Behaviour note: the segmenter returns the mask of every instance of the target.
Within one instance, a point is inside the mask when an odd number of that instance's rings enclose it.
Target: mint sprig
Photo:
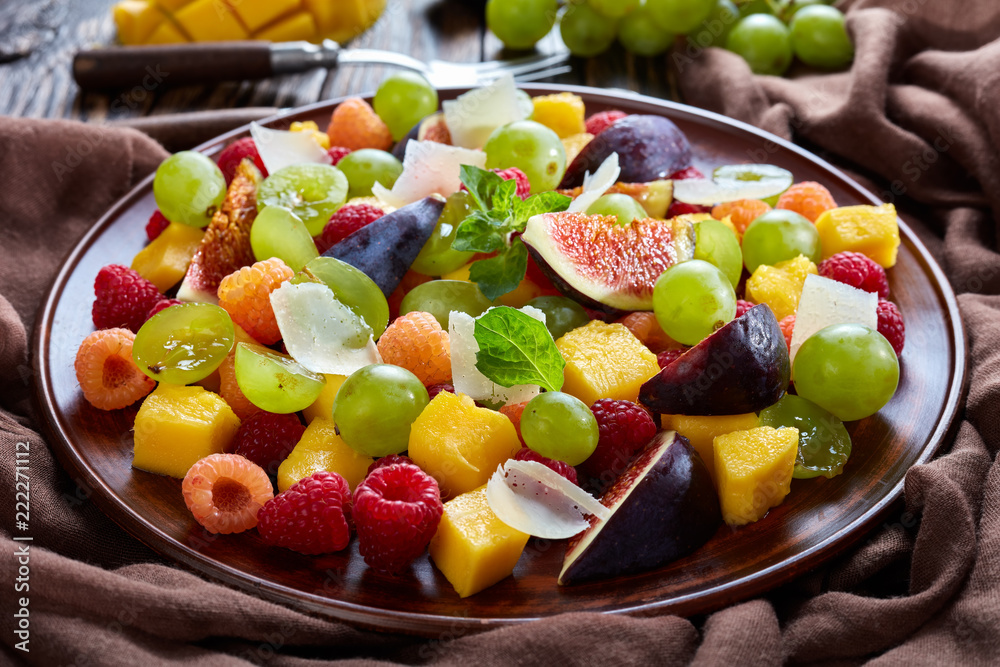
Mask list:
[[[541,322],[517,309],[503,306],[491,309],[475,321],[474,336],[479,347],[477,354],[476,368],[489,379],[502,386],[507,387],[524,384],[536,384],[550,391],[558,391],[562,388],[565,362],[546,326]]]

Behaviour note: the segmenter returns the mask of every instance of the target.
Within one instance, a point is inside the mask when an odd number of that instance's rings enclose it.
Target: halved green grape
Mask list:
[[[620,18],[629,14],[640,7],[641,0],[588,0],[588,4],[595,10],[601,14],[611,18]]]
[[[740,243],[732,229],[719,221],[713,219],[696,222],[693,226],[696,240],[694,258],[707,261],[719,268],[726,276],[735,288],[740,280],[743,268],[743,258]]]
[[[650,57],[658,55],[666,51],[675,42],[675,35],[662,29],[653,21],[647,5],[643,5],[622,18],[618,27],[618,40],[626,50],[639,56]]]
[[[232,348],[235,340],[234,325],[228,313],[220,307],[213,304],[189,303],[166,308],[146,321],[136,334],[132,350],[133,359],[140,370],[156,381],[171,384],[185,385],[197,382],[207,377],[221,364]]]
[[[346,200],[348,192],[348,179],[340,169],[329,165],[313,164],[299,164],[285,167],[269,175],[260,185],[257,200],[257,207],[259,211],[271,206],[280,206],[293,212],[305,225],[311,237],[319,235],[332,215]]]
[[[453,311],[463,312],[473,317],[478,317],[493,305],[482,293],[477,285],[471,282],[451,280],[433,280],[417,286],[405,295],[400,305],[400,314],[417,311],[430,313],[446,331],[449,326],[449,314]]]
[[[345,380],[338,391],[333,404],[333,418],[340,435],[344,442],[357,451],[375,457],[401,453],[407,449],[411,424],[429,402],[427,390],[418,378],[411,372],[398,366],[386,364],[373,364],[356,371]]]
[[[715,169],[712,176],[714,182],[720,185],[732,188],[753,186],[755,194],[744,198],[761,198],[773,206],[776,202],[778,197],[794,183],[794,176],[790,171],[770,164],[734,164],[721,166]]]
[[[853,421],[867,417],[879,411],[894,395],[899,379],[899,366],[897,358],[888,340],[874,329],[858,324],[840,324],[827,327],[809,337],[801,346],[793,363],[793,378],[797,394],[824,408],[844,421]]]
[[[377,341],[388,325],[389,311],[387,300],[380,288],[364,272],[340,260],[329,257],[317,257],[306,264],[302,271],[292,278],[291,282],[298,283],[315,278],[327,285],[333,291],[335,298],[349,308],[371,328],[373,336]]]
[[[661,29],[674,34],[686,34],[696,29],[708,18],[715,6],[715,0],[647,0],[646,4],[652,18]]]
[[[529,401],[522,414],[520,425],[522,438],[528,447],[542,456],[574,465],[580,465],[595,451],[599,437],[598,423],[588,405],[570,394],[556,391],[542,393]]]
[[[153,184],[154,199],[160,211],[168,220],[200,228],[207,226],[215,212],[223,204],[227,188],[225,178],[216,164],[209,157],[194,151],[181,151],[170,156],[160,164],[156,171]]]
[[[820,475],[831,478],[841,473],[851,453],[851,438],[842,421],[825,409],[806,399],[795,395],[787,394],[776,403],[760,412],[760,425],[774,428],[793,427],[799,430],[799,447],[793,477],[800,479],[812,478]]]
[[[617,20],[602,15],[586,4],[569,4],[560,15],[560,34],[565,45],[573,55],[581,57],[591,57],[601,54],[611,46],[615,39],[617,32]]]
[[[552,29],[558,8],[557,0],[489,0],[486,4],[486,18],[487,26],[509,49],[530,49]]]
[[[289,356],[280,354],[259,346],[252,347],[245,343],[237,343],[235,355],[235,377],[240,390],[248,400],[256,406],[269,412],[285,414],[299,411],[314,403],[324,388],[326,381],[325,376],[309,371]]]
[[[731,30],[726,41],[726,48],[744,58],[755,74],[774,75],[781,76],[792,62],[792,49],[789,28],[778,18],[768,14],[753,14],[741,19]]]
[[[394,140],[399,141],[418,123],[425,117],[435,112],[438,107],[438,97],[436,89],[422,76],[415,72],[399,70],[387,75],[381,83],[373,99],[373,108],[389,128]]]
[[[761,215],[748,226],[743,236],[742,249],[745,265],[751,274],[761,265],[772,265],[803,255],[816,264],[822,260],[822,250],[819,235],[814,225],[805,217],[795,212],[782,209],[774,209]]]
[[[487,156],[486,169],[502,169],[516,167],[526,174],[530,183],[532,194],[555,189],[562,179],[566,168],[566,154],[564,146],[556,133],[547,127],[533,121],[517,121],[498,128],[491,134],[484,148]]]
[[[649,217],[645,210],[635,199],[628,195],[613,193],[602,196],[587,209],[586,214],[616,216],[620,225],[627,225],[636,219],[643,219]]]
[[[269,206],[260,210],[251,228],[250,238],[251,246],[256,260],[261,261],[273,257],[281,258],[293,271],[299,271],[310,261],[316,258],[319,254],[311,235],[302,221],[286,208],[278,206]]]
[[[475,253],[454,250],[452,246],[458,227],[473,210],[474,205],[467,191],[458,191],[449,196],[435,228],[411,266],[412,271],[429,276],[440,276],[458,269],[470,261]]]
[[[736,297],[734,287],[726,275],[711,263],[697,258],[671,266],[661,275],[654,286],[653,298],[654,314],[661,327],[673,339],[685,345],[693,346],[734,318],[736,310]]]
[[[688,39],[703,48],[714,46],[724,46],[728,37],[729,33],[740,17],[739,8],[730,0],[717,0],[712,12],[698,27],[689,33]]]
[[[403,166],[401,162],[390,153],[376,149],[361,149],[348,154],[339,161],[337,166],[346,177],[349,184],[348,196],[352,198],[372,195],[372,189],[376,181],[390,190],[402,172]]]
[[[585,325],[590,321],[590,317],[581,305],[567,297],[553,295],[537,297],[529,301],[526,305],[539,309],[546,314],[546,326],[554,340],[557,340],[569,331]]]
[[[796,56],[803,62],[811,66],[833,69],[844,67],[852,61],[854,54],[854,47],[846,31],[844,14],[836,8],[824,5],[814,5],[801,8],[795,13],[790,24],[792,46]]]

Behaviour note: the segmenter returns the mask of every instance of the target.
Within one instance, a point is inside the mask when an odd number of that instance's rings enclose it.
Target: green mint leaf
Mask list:
[[[498,220],[489,213],[481,211],[475,211],[458,225],[455,238],[452,242],[452,248],[465,252],[492,252],[506,247],[507,239],[507,231],[503,220]]]
[[[504,180],[497,188],[493,195],[492,203],[494,212],[509,212],[514,204],[514,200],[521,201],[516,196],[516,181],[512,180]]]
[[[474,335],[479,347],[477,354],[476,368],[489,379],[506,388],[521,384],[536,384],[550,391],[558,391],[562,388],[565,362],[549,332],[543,323],[516,309],[505,307],[498,307],[490,310],[475,321]]]
[[[518,231],[523,231],[527,222],[531,217],[544,213],[565,211],[572,202],[572,198],[553,191],[549,191],[536,194],[521,202],[515,202],[512,212],[513,222],[512,227]]]
[[[494,198],[494,194],[504,181],[495,173],[470,165],[460,165],[460,180],[464,184],[481,211],[489,211]]]
[[[516,289],[525,276],[527,266],[528,252],[526,247],[520,239],[515,239],[510,248],[492,258],[477,261],[472,264],[470,271],[470,280],[476,283],[487,298],[492,301],[507,293]]]

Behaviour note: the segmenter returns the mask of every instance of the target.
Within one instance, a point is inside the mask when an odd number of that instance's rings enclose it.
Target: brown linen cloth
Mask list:
[[[1000,262],[998,255],[1000,110],[1000,7],[994,0],[953,3],[936,0],[859,1],[851,9],[849,26],[858,47],[852,72],[787,80],[751,76],[742,60],[719,50],[679,52],[674,62],[687,99],[821,149],[877,182],[877,189],[920,220],[958,294],[970,345],[970,390],[957,437],[937,460],[908,472],[903,507],[858,547],[825,568],[766,596],[718,612],[696,622],[670,616],[647,618],[570,614],[485,634],[428,641],[359,631],[340,623],[313,618],[205,580],[169,564],[132,539],[98,511],[53,460],[38,432],[31,406],[26,334],[43,291],[62,257],[92,222],[166,155],[159,146],[138,132],[69,123],[0,119],[0,439],[4,483],[0,486],[0,558],[4,562],[2,640],[6,658],[34,664],[111,665],[307,665],[343,660],[441,664],[761,664],[821,662],[832,664],[1000,664],[1000,468],[994,463],[1000,437]],[[31,653],[15,651],[12,583],[17,571],[13,533],[15,442],[31,442],[32,534],[30,585]]]

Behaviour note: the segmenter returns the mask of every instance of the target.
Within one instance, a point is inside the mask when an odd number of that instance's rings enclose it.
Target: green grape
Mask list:
[[[519,106],[524,120],[529,120],[533,117],[534,103],[530,95],[522,89],[517,89],[516,94]]]
[[[854,54],[854,47],[846,31],[844,14],[836,8],[824,5],[815,5],[802,8],[794,14],[790,26],[792,46],[796,56],[803,62],[812,66],[831,69],[841,68],[850,63]]]
[[[516,167],[525,173],[529,180],[532,193],[548,191],[557,188],[566,170],[566,155],[564,146],[556,133],[547,127],[533,121],[517,121],[500,127],[493,131],[484,148],[487,156],[486,169],[502,169]]]
[[[787,26],[774,16],[767,14],[753,14],[740,20],[731,30],[726,41],[726,48],[740,55],[748,64],[752,72],[759,74],[781,76],[792,62],[792,51],[790,33]]]
[[[640,7],[641,0],[588,0],[588,3],[593,9],[601,14],[610,18],[621,18],[631,13]]]
[[[633,197],[623,194],[612,193],[602,196],[587,209],[586,213],[592,215],[616,216],[620,225],[629,225],[633,220],[649,218],[644,208]]]
[[[373,99],[373,108],[390,130],[394,141],[399,141],[425,117],[434,113],[438,107],[438,95],[436,89],[422,76],[415,72],[402,70],[391,73],[383,79]]]
[[[740,280],[743,268],[743,259],[740,243],[735,234],[730,228],[718,220],[711,219],[697,222],[693,224],[696,240],[694,258],[707,261],[721,270],[735,288]]]
[[[215,212],[223,203],[227,190],[225,178],[216,164],[205,155],[192,151],[182,151],[170,156],[160,164],[156,171],[153,184],[154,199],[161,212],[168,220],[200,228],[207,226]]]
[[[581,57],[590,57],[598,55],[606,51],[614,42],[617,32],[617,20],[602,15],[586,4],[569,4],[560,16],[560,34],[566,46],[573,55]]]
[[[785,23],[790,23],[796,13],[806,7],[818,5],[827,5],[831,3],[831,0],[785,0],[785,3],[778,15]]]
[[[569,331],[585,325],[590,321],[590,317],[581,305],[566,296],[539,296],[529,301],[526,305],[539,309],[546,315],[546,326],[554,340],[557,340]]]
[[[390,153],[376,149],[360,149],[345,156],[339,161],[337,166],[345,175],[349,184],[348,198],[371,196],[373,186],[377,182],[387,188],[391,188],[402,172],[403,166],[401,162]]]
[[[386,297],[376,283],[362,271],[340,260],[329,257],[317,257],[306,264],[302,271],[292,278],[293,284],[315,279],[325,284],[333,291],[335,298],[349,308],[371,328],[373,337],[377,340],[387,327],[389,319],[389,310]],[[367,333],[363,339],[367,342]]]
[[[787,394],[776,403],[759,413],[761,426],[770,426],[774,428],[793,427],[799,430],[799,447],[793,477],[800,479],[812,478],[821,475],[831,478],[841,473],[851,453],[851,439],[842,421],[825,409],[799,396]]]
[[[260,185],[257,198],[258,211],[271,206],[280,206],[293,212],[305,225],[311,237],[320,234],[332,215],[346,200],[348,193],[348,179],[340,169],[329,165],[313,164],[299,164],[285,167],[269,175]]]
[[[400,453],[407,450],[411,425],[429,402],[427,390],[418,378],[411,372],[401,367],[387,364],[375,364],[364,367],[349,376],[339,388],[333,404],[333,418],[340,435],[344,442],[357,451],[369,456],[378,457]]]
[[[674,34],[686,34],[698,28],[709,16],[715,7],[715,0],[647,0],[646,5],[652,18],[661,29]]]
[[[132,351],[133,360],[144,373],[154,380],[171,384],[185,385],[197,382],[207,377],[221,364],[232,348],[235,340],[234,326],[227,312],[215,304],[189,303],[166,308],[145,322],[135,336]]]
[[[323,375],[314,373],[303,367],[290,357],[261,347],[238,343],[236,347],[234,368],[236,380],[240,390],[251,403],[265,411],[283,414],[296,412],[309,406],[317,400],[327,381]]]
[[[550,31],[554,23],[558,8],[557,0],[489,0],[486,4],[486,19],[487,27],[503,42],[505,47],[519,50],[531,48]]]
[[[618,40],[627,51],[640,56],[650,57],[658,55],[666,51],[674,43],[675,35],[665,31],[652,20],[648,6],[643,5],[622,18],[618,28]]]
[[[801,254],[817,264],[822,260],[822,250],[819,235],[814,225],[806,218],[795,212],[782,209],[773,209],[756,218],[747,228],[743,236],[742,249],[745,265],[751,274],[761,265],[774,265],[782,261],[793,259]]]
[[[740,18],[739,8],[730,0],[718,0],[709,15],[694,31],[689,34],[688,39],[703,48],[714,46],[724,46],[732,28]]]
[[[279,206],[267,206],[259,212],[251,228],[250,237],[251,247],[256,260],[260,261],[273,257],[279,257],[294,271],[299,271],[319,254],[311,235],[302,221],[289,210]]]
[[[713,170],[712,178],[715,183],[722,186],[734,188],[747,187],[754,187],[754,194],[743,198],[760,198],[773,207],[777,202],[778,197],[794,183],[794,175],[789,171],[771,164],[734,164],[721,166]]]
[[[454,280],[434,280],[417,286],[405,295],[400,305],[400,314],[417,311],[431,313],[444,329],[448,330],[450,312],[455,311],[462,312],[474,317],[478,317],[493,305],[482,293],[476,283]]]
[[[726,275],[711,263],[698,259],[693,259],[670,267],[659,277],[654,287],[653,298],[654,313],[659,324],[667,335],[684,345],[693,346],[733,319],[736,311],[736,297],[734,287]]]
[[[572,395],[557,391],[542,393],[530,400],[523,411],[520,424],[521,434],[526,445],[540,455],[572,465],[580,465],[595,451],[599,437],[599,431],[596,419],[588,406]]]
[[[891,345],[886,338],[871,328],[858,324],[839,324],[826,327],[808,338],[800,347],[793,363],[793,380],[798,395],[817,404],[845,421],[858,420],[878,412],[894,395],[899,379],[899,364]]]
[[[774,0],[735,0],[739,6],[739,12],[742,17],[749,16],[755,14],[775,14],[775,9]]]
[[[468,263],[475,253],[455,250],[451,247],[459,225],[474,210],[471,198],[467,191],[458,191],[449,196],[434,230],[411,266],[412,271],[429,276],[440,276],[458,269]]]

